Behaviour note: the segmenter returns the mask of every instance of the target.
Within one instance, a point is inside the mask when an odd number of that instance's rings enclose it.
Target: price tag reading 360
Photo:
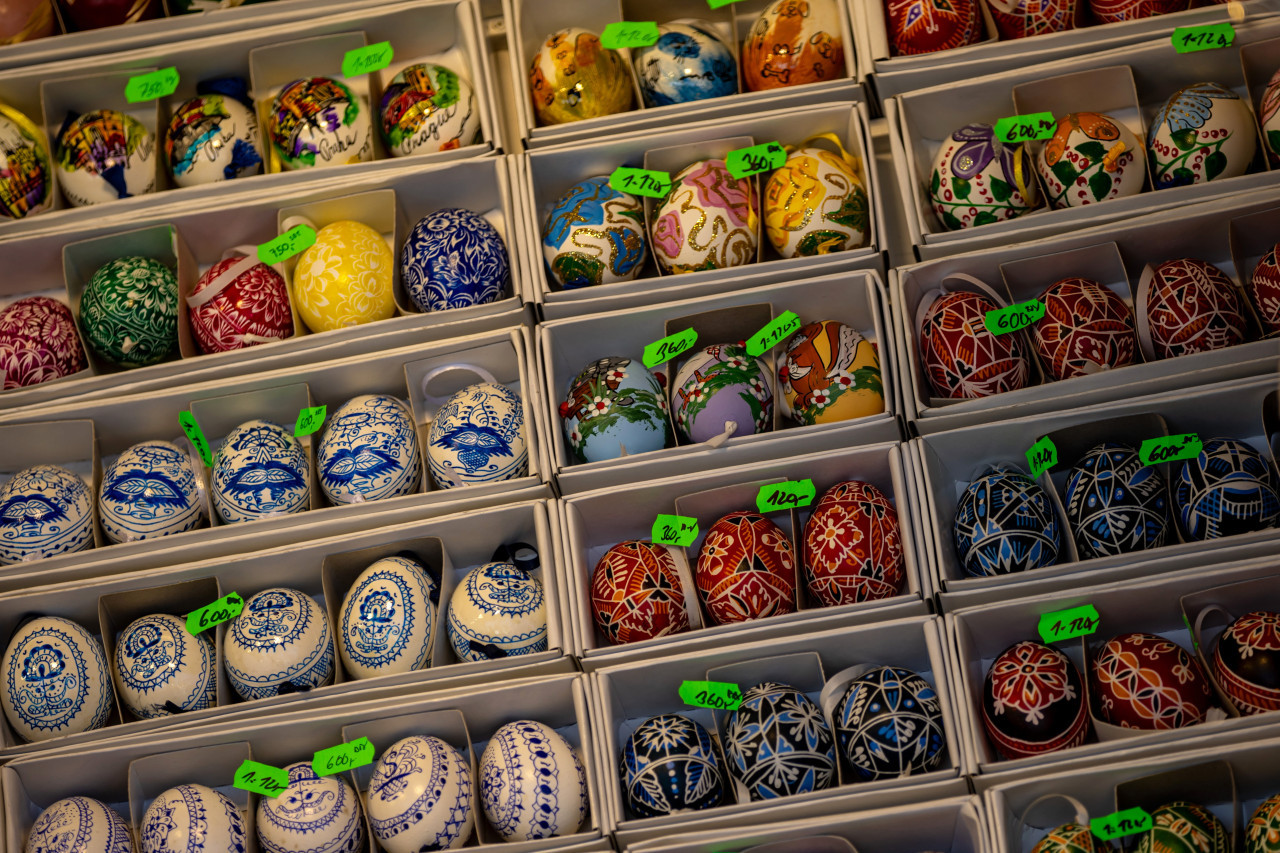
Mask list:
[[[645,346],[642,359],[644,366],[651,369],[680,355],[694,346],[697,340],[697,334],[694,329],[690,328],[666,337]]]
[[[691,706],[727,710],[735,710],[741,705],[742,693],[738,684],[710,681],[684,681],[679,688],[679,695],[682,701]]]
[[[686,547],[696,540],[699,530],[698,521],[694,518],[670,514],[658,514],[651,531],[651,537],[654,543]]]
[[[734,179],[741,179],[756,174],[777,169],[785,164],[787,156],[786,151],[779,142],[773,141],[731,151],[726,158],[726,167]]]

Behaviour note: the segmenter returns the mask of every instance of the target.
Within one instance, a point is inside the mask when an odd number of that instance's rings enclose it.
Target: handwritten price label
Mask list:
[[[651,538],[655,543],[686,547],[696,540],[699,530],[697,520],[693,518],[669,514],[659,514],[656,518],[651,533]]]
[[[739,0],[707,0],[708,7],[711,9],[718,9],[735,2],[739,2]]]
[[[670,174],[666,172],[640,169],[631,167],[617,167],[610,176],[609,183],[610,187],[620,192],[626,192],[654,198],[663,198],[671,188],[672,180]]]
[[[172,95],[176,91],[180,78],[175,67],[167,67],[150,73],[134,76],[127,81],[125,92],[126,98],[129,103],[138,103],[152,101]]]
[[[1110,840],[1115,838],[1150,831],[1153,825],[1153,820],[1150,814],[1138,806],[1098,818],[1090,820],[1090,828],[1093,834],[1103,840]]]
[[[1177,461],[1194,458],[1202,452],[1203,445],[1196,432],[1144,440],[1139,449],[1139,456],[1145,467],[1168,461]]]
[[[237,770],[233,778],[234,787],[272,798],[277,796],[289,787],[288,773],[282,769],[246,759]]]
[[[1056,447],[1050,438],[1046,436],[1038,440],[1026,452],[1026,458],[1033,478],[1037,478],[1042,473],[1057,464],[1058,458]]]
[[[327,412],[327,405],[322,405],[317,407],[304,408],[300,411],[295,424],[295,437],[303,437],[314,433],[319,430],[325,419]]]
[[[274,264],[298,254],[304,251],[316,242],[316,231],[306,224],[300,224],[295,226],[276,238],[258,246],[257,251],[258,257],[261,262],[268,265]]]
[[[737,684],[709,681],[683,681],[678,692],[682,701],[691,706],[727,710],[736,710],[742,702],[742,692]]]
[[[213,460],[211,450],[207,441],[193,414],[189,412],[183,412],[178,415],[181,427],[203,461],[206,466],[213,467]]]
[[[394,53],[393,49],[389,41],[384,41],[375,44],[347,51],[344,57],[342,65],[342,77],[349,78],[359,76],[382,70],[388,67],[392,61]]]
[[[657,42],[660,36],[656,22],[651,21],[643,22],[623,22],[609,23],[604,29],[600,38],[602,46],[608,49],[628,48],[649,46]]]
[[[780,168],[786,161],[786,152],[779,142],[774,141],[732,151],[726,158],[726,165],[732,177],[739,179],[755,174]]]
[[[1048,643],[1093,634],[1098,627],[1101,618],[1092,604],[1060,611],[1043,614],[1038,622],[1038,630],[1043,642]]]
[[[998,335],[1019,331],[1029,327],[1045,316],[1046,308],[1045,304],[1038,299],[1033,299],[1028,301],[992,311],[986,313],[984,319],[985,328],[993,334]]]
[[[789,508],[799,508],[811,505],[816,495],[816,489],[811,479],[799,481],[791,481],[763,486],[759,491],[757,497],[757,508],[763,513]]]
[[[1014,143],[1051,138],[1056,127],[1056,122],[1051,112],[1040,112],[1040,113],[1017,115],[999,119],[994,127],[997,138],[1004,143]]]
[[[214,602],[188,614],[186,621],[186,629],[193,635],[198,634],[207,629],[231,620],[239,616],[243,610],[244,600],[235,591]]]
[[[642,359],[645,367],[651,368],[668,361],[687,351],[697,343],[697,332],[691,328],[653,342],[645,347]]]
[[[1235,36],[1234,27],[1229,23],[1174,28],[1171,39],[1176,52],[1184,53],[1229,47],[1233,44]]]
[[[748,339],[746,347],[748,355],[756,358],[779,343],[796,330],[800,328],[801,323],[799,317],[791,311],[786,311]]]
[[[319,776],[331,775],[371,764],[375,756],[375,747],[367,737],[363,737],[349,744],[343,744],[317,751],[314,755],[312,765],[314,772]]]

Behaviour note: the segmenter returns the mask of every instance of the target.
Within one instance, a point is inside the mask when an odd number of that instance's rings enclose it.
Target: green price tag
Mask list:
[[[1198,651],[1200,650],[1200,646],[1196,636],[1196,634],[1190,621],[1186,614],[1182,613],[1182,618],[1186,627],[1194,648]]]
[[[1026,452],[1026,458],[1033,478],[1037,478],[1040,474],[1056,465],[1058,460],[1056,447],[1048,436],[1044,436],[1032,445]]]
[[[1216,24],[1174,28],[1171,39],[1176,52],[1184,53],[1229,47],[1233,44],[1235,36],[1234,28],[1229,22]]]
[[[1038,299],[1032,299],[1026,302],[1015,304],[1008,307],[987,312],[984,317],[984,323],[987,330],[993,334],[997,335],[1019,331],[1032,325],[1044,316],[1046,309],[1045,304]]]
[[[683,681],[678,692],[682,701],[691,706],[727,710],[735,710],[740,706],[742,699],[742,692],[737,684],[709,681]]]
[[[663,198],[671,188],[672,180],[669,173],[630,167],[617,167],[610,176],[608,185],[615,190],[655,198]]]
[[[1027,141],[1047,139],[1052,136],[1056,127],[1056,122],[1051,112],[1036,113],[1011,116],[999,119],[994,126],[995,134],[1000,141],[1009,144]]]
[[[738,179],[779,168],[786,162],[786,152],[779,142],[774,141],[731,151],[726,158],[726,165],[732,177]]]
[[[206,466],[213,467],[213,460],[211,450],[207,441],[193,414],[189,412],[182,412],[178,415],[181,427],[201,458]]]
[[[695,330],[691,328],[654,342],[646,346],[643,353],[643,363],[647,369],[668,361],[687,351],[696,344],[697,334]]]
[[[641,47],[650,46],[658,41],[660,34],[655,21],[638,22],[628,22],[624,21],[611,23],[606,26],[601,34],[600,40],[603,47],[610,49]]]
[[[393,59],[394,51],[389,41],[384,41],[375,44],[347,51],[344,57],[342,65],[342,77],[349,78],[359,76],[382,70],[388,67]]]
[[[1044,614],[1040,618],[1038,625],[1039,634],[1045,643],[1085,636],[1092,634],[1097,630],[1101,618],[1092,604]]]
[[[711,9],[718,9],[736,2],[740,0],[707,0],[708,7]]]
[[[194,635],[217,625],[231,620],[239,616],[243,610],[244,600],[235,591],[212,603],[190,613],[186,619],[186,628],[188,632]]]
[[[651,533],[651,538],[655,543],[687,547],[696,539],[699,531],[697,520],[690,517],[668,514],[659,514],[656,518]]]
[[[270,265],[294,256],[304,251],[316,242],[316,232],[311,226],[300,224],[295,226],[276,238],[258,246],[257,251],[259,260],[265,264]]]
[[[1143,465],[1149,466],[1168,461],[1177,461],[1194,458],[1202,452],[1203,445],[1196,432],[1144,440],[1140,446],[1139,455]]]
[[[305,408],[300,411],[295,424],[294,437],[301,437],[313,434],[319,430],[324,421],[327,411],[326,404],[316,407]]]
[[[1134,807],[1103,817],[1095,818],[1090,821],[1090,828],[1093,834],[1103,840],[1110,840],[1115,838],[1149,831],[1153,825],[1152,816],[1140,807]]]
[[[373,763],[375,756],[375,747],[367,737],[362,737],[356,741],[317,751],[313,756],[312,768],[318,776],[324,776],[358,768]]]
[[[282,769],[246,759],[237,770],[233,779],[234,787],[272,798],[276,797],[290,786],[288,773]]]
[[[129,103],[138,103],[152,101],[172,95],[179,84],[179,74],[174,66],[131,77],[127,80],[125,92],[126,98]]]
[[[746,346],[748,356],[757,357],[779,343],[800,327],[801,323],[797,315],[788,310],[775,319],[748,339]]]
[[[812,503],[816,495],[816,490],[811,479],[799,481],[790,481],[762,486],[757,495],[757,507],[761,513],[776,511],[780,509],[805,507]]]

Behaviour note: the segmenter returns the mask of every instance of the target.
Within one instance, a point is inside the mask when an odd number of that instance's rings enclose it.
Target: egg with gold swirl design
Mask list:
[[[868,199],[866,191],[853,165],[834,152],[818,147],[803,147],[789,153],[783,166],[772,173],[764,190],[764,215],[766,230],[772,244],[784,258],[804,257],[854,249],[865,245],[868,239]]]
[[[633,109],[633,87],[626,63],[618,52],[602,47],[598,34],[571,26],[548,36],[532,59],[528,73],[531,97],[539,126],[558,124],[605,116]]]
[[[674,176],[671,189],[654,212],[650,232],[657,259],[667,273],[677,274],[745,265],[756,262],[760,228],[757,191],[751,178],[734,179],[721,159],[709,159],[693,163]]]
[[[294,271],[294,301],[298,314],[312,332],[322,332],[387,319],[395,313],[393,290],[394,256],[380,233],[365,224],[350,220],[342,220],[325,226],[318,231],[316,242],[303,253]]]
[[[549,272],[560,285],[567,289],[633,280],[643,267],[647,252],[643,207],[634,195],[611,188],[608,177],[598,176],[582,181],[570,188],[558,201],[547,217],[542,234],[543,253]]]

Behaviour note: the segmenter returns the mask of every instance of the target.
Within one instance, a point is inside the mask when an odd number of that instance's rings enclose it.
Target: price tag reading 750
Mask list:
[[[1100,616],[1093,605],[1089,604],[1065,610],[1042,614],[1038,624],[1038,631],[1043,641],[1047,643],[1093,634],[1099,626]]]
[[[374,761],[375,747],[367,737],[363,737],[351,743],[339,745],[318,751],[314,754],[312,768],[317,775],[322,777],[368,765]]]
[[[257,251],[259,260],[265,264],[270,265],[284,260],[302,252],[316,243],[316,231],[311,227],[304,224],[298,224],[275,239],[259,245]]]
[[[669,173],[660,171],[647,170],[630,167],[617,167],[609,177],[609,186],[615,190],[655,198],[663,198],[671,188],[672,180]]]
[[[126,84],[125,94],[128,103],[141,103],[167,97],[175,92],[180,80],[179,74],[175,67],[169,67],[148,73],[130,77]]]

